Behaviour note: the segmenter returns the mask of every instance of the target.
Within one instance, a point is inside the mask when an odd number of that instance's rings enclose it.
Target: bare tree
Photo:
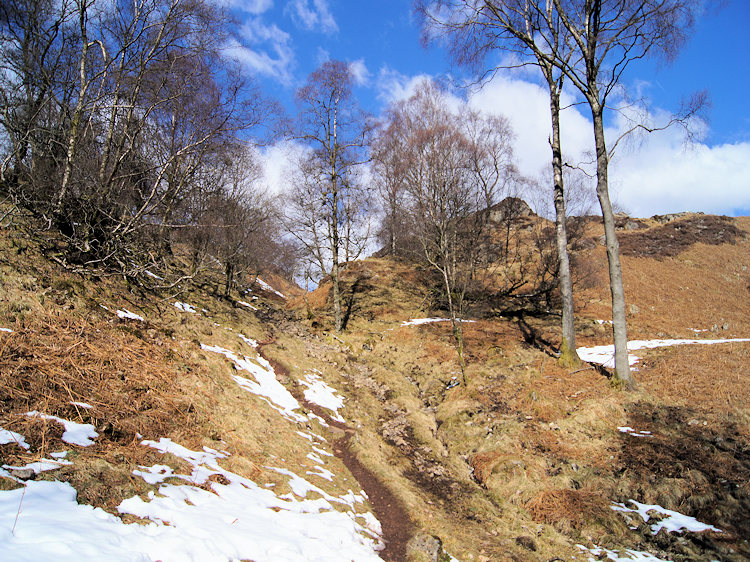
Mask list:
[[[363,226],[368,216],[367,202],[357,170],[367,159],[366,151],[372,128],[370,120],[358,107],[352,91],[353,79],[349,64],[339,61],[327,61],[309,76],[306,85],[296,92],[300,111],[294,137],[303,142],[308,150],[298,163],[295,184],[289,194],[289,216],[287,222],[293,235],[298,239],[318,273],[331,277],[335,331],[341,331],[344,326],[340,285],[340,272],[342,264],[358,257],[364,248],[370,230]]]
[[[391,112],[386,115],[385,121],[381,123],[375,139],[372,154],[372,165],[377,196],[382,216],[378,233],[379,242],[383,245],[383,249],[394,256],[402,254],[406,251],[405,245],[410,235],[410,226],[408,222],[408,214],[404,208],[405,188],[401,166],[403,165],[404,138],[397,133],[399,126],[399,116]]]
[[[49,0],[8,0],[0,4],[0,37],[3,47],[0,51],[0,124],[4,131],[7,145],[0,168],[0,177],[5,188],[18,203],[33,205],[42,199],[36,194],[44,191],[55,181],[55,174],[50,173],[55,154],[59,152],[59,131],[62,127],[61,113],[53,100],[66,98],[60,87],[66,78],[73,79],[69,72],[71,34],[63,32],[70,24],[73,12],[69,2],[55,3]]]
[[[624,71],[630,63],[649,55],[660,55],[669,59],[678,51],[693,24],[694,12],[700,3],[694,0],[490,0],[483,2],[437,2],[440,7],[459,8],[447,10],[451,29],[458,30],[459,44],[471,58],[499,40],[516,41],[533,54],[549,83],[553,123],[559,112],[559,92],[564,78],[570,81],[583,96],[592,113],[596,153],[597,193],[604,221],[612,300],[613,330],[615,349],[615,378],[629,388],[636,386],[628,365],[625,301],[617,238],[608,187],[608,165],[613,149],[608,150],[604,135],[604,115],[609,97],[618,86]],[[684,123],[705,101],[699,95],[665,126],[677,121]],[[479,33],[472,39],[470,32],[484,26],[488,13],[495,29],[501,30],[489,42]],[[635,123],[631,129],[656,130],[641,123]],[[560,153],[553,148],[553,160],[559,160]],[[556,194],[556,207],[565,200]],[[555,171],[555,183],[563,177]],[[422,9],[424,14],[433,14],[437,12]],[[456,19],[464,25],[455,26]]]
[[[555,62],[586,100],[592,115],[596,154],[597,196],[602,210],[609,268],[615,351],[615,377],[630,389],[636,385],[628,363],[625,297],[614,217],[609,192],[608,168],[611,154],[607,147],[604,131],[604,116],[610,94],[619,86],[623,73],[631,63],[650,54],[672,58],[684,43],[693,23],[695,11],[700,3],[690,0],[553,0],[556,15],[572,41],[579,60],[569,61],[556,57]],[[687,107],[682,119],[697,111],[697,106]]]
[[[507,121],[501,118],[484,118],[463,106],[458,112],[451,111],[445,94],[432,82],[424,81],[411,98],[397,103],[388,112],[390,122],[380,133],[388,138],[381,139],[379,146],[399,147],[389,155],[392,165],[378,169],[382,173],[395,173],[404,190],[403,207],[410,215],[415,237],[421,246],[424,259],[441,277],[462,373],[465,378],[463,327],[467,291],[478,270],[488,265],[487,253],[490,247],[489,209],[504,189],[511,170],[510,131]]]
[[[471,0],[418,0],[417,8],[423,18],[426,38],[431,39],[436,34],[447,39],[451,53],[457,62],[479,71],[483,75],[494,74],[500,67],[485,69],[484,62],[488,54],[496,50],[519,54],[525,59],[530,55],[533,64],[540,69],[549,91],[552,132],[549,140],[552,151],[552,162],[555,210],[557,259],[558,263],[556,276],[562,299],[562,337],[559,360],[561,365],[571,367],[581,363],[576,351],[572,284],[567,246],[565,196],[560,129],[560,99],[565,75],[555,63],[555,56],[569,63],[573,53],[568,47],[566,30],[559,22],[551,2],[543,0],[489,0],[482,2]]]
[[[106,2],[102,0],[32,0],[28,2],[9,0],[0,4],[0,34],[4,48],[0,57],[3,111],[0,121],[9,143],[1,168],[3,185],[17,202],[59,229],[67,238],[68,256],[85,264],[111,263],[125,268],[152,243],[167,251],[172,227],[184,227],[188,212],[180,207],[194,189],[205,189],[205,170],[214,166],[221,153],[251,127],[267,119],[269,103],[240,76],[237,69],[221,57],[220,46],[229,29],[227,14],[214,3],[202,0],[135,0],[131,2]],[[128,261],[117,258],[128,251]]]

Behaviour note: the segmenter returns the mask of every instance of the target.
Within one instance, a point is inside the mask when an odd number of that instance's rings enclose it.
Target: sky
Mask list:
[[[462,70],[453,67],[445,51],[436,44],[426,48],[420,43],[419,24],[407,0],[227,0],[238,21],[237,38],[226,50],[261,84],[266,94],[278,99],[290,114],[295,114],[294,94],[311,72],[327,59],[349,61],[357,79],[355,94],[361,106],[378,117],[391,101],[408,96],[420,78],[451,79],[457,96],[466,97],[471,106],[489,113],[501,113],[510,119],[515,131],[518,167],[524,175],[536,177],[549,165],[549,111],[545,88],[540,87],[536,70],[503,71],[475,91],[460,87],[468,78]],[[692,37],[670,65],[647,59],[631,66],[622,82],[629,96],[645,98],[652,123],[665,121],[692,93],[706,89],[711,103],[704,122],[697,124],[702,136],[687,145],[682,131],[676,129],[632,138],[618,147],[610,168],[610,192],[619,207],[638,217],[688,210],[731,215],[750,215],[750,109],[745,98],[750,85],[750,65],[746,56],[750,49],[750,1],[726,0],[721,10],[713,8],[699,15]],[[563,148],[568,163],[577,164],[587,161],[594,145],[590,119],[582,105],[574,105],[563,113]],[[276,191],[283,184],[284,168],[289,157],[289,146],[281,144],[264,148],[267,183]],[[627,127],[623,120],[610,116],[607,133],[610,146]],[[579,101],[573,91],[566,92],[569,102]]]

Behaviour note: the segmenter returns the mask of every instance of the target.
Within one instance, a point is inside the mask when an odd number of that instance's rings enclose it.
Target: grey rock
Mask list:
[[[27,480],[32,479],[36,476],[36,472],[31,468],[18,468],[12,469],[10,471],[11,476],[21,480]]]
[[[416,559],[425,559],[431,562],[441,562],[449,558],[444,553],[441,539],[435,536],[420,532],[410,539],[406,546],[407,550],[407,557],[421,557]]]

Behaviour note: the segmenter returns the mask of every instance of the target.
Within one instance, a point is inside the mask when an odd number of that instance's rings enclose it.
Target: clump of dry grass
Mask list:
[[[551,489],[538,492],[525,506],[534,521],[551,525],[560,530],[579,529],[590,522],[607,518],[611,511],[607,507],[607,502],[598,491],[583,489]]]

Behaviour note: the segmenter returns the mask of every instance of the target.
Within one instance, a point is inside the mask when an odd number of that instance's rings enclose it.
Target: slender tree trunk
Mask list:
[[[69,133],[68,143],[66,153],[65,166],[59,192],[55,202],[55,212],[60,213],[68,189],[73,167],[73,162],[77,149],[78,131],[83,112],[84,103],[89,84],[86,75],[86,67],[89,45],[86,30],[86,7],[85,0],[81,0],[79,7],[79,26],[81,34],[82,48],[79,64],[79,75],[80,81],[78,99],[74,110],[71,127]]]
[[[331,223],[332,231],[332,265],[331,274],[333,287],[334,321],[334,326],[337,333],[342,331],[343,327],[343,318],[341,306],[341,300],[339,278],[339,247],[340,241],[338,207],[339,203],[338,160],[338,133],[337,129],[338,121],[337,105],[334,104],[333,115],[333,127],[332,125],[333,144],[331,153],[332,205]],[[338,98],[336,98],[336,104],[338,103]]]
[[[392,200],[391,205],[390,220],[389,231],[391,254],[394,258],[396,254],[396,237],[395,233],[396,215],[396,204]]]
[[[332,261],[331,272],[334,313],[334,327],[336,332],[341,332],[343,325],[343,319],[341,305],[340,287],[339,248],[338,211],[338,190],[335,166],[333,166],[332,195],[331,233],[332,251]]]
[[[331,273],[333,288],[334,322],[335,332],[341,332],[343,328],[343,317],[342,313],[340,291],[339,273],[340,271],[337,256],[338,252],[334,252],[335,255]]]
[[[554,199],[556,215],[556,238],[559,267],[558,277],[562,303],[562,341],[560,347],[559,364],[565,368],[577,367],[581,362],[576,350],[572,282],[571,278],[567,245],[566,216],[561,149],[560,126],[560,93],[554,80],[548,78],[550,94],[550,106],[552,122],[552,134],[551,141],[554,184]]]
[[[452,290],[452,286],[447,271],[447,267],[443,267],[443,275],[447,294],[449,310],[453,334],[456,341],[459,364],[461,370],[462,380],[465,385],[466,383],[464,349],[462,326],[461,319],[457,317],[456,308],[453,297]]]
[[[229,298],[233,286],[235,267],[231,260],[227,260],[225,267],[225,279],[224,296]]]
[[[609,267],[614,342],[615,350],[615,378],[631,390],[635,388],[635,381],[630,370],[627,347],[627,332],[624,288],[619,253],[619,244],[616,236],[614,216],[608,190],[608,156],[604,134],[603,115],[603,108],[598,102],[591,104],[597,159],[597,196],[601,207],[604,225],[607,255]]]

